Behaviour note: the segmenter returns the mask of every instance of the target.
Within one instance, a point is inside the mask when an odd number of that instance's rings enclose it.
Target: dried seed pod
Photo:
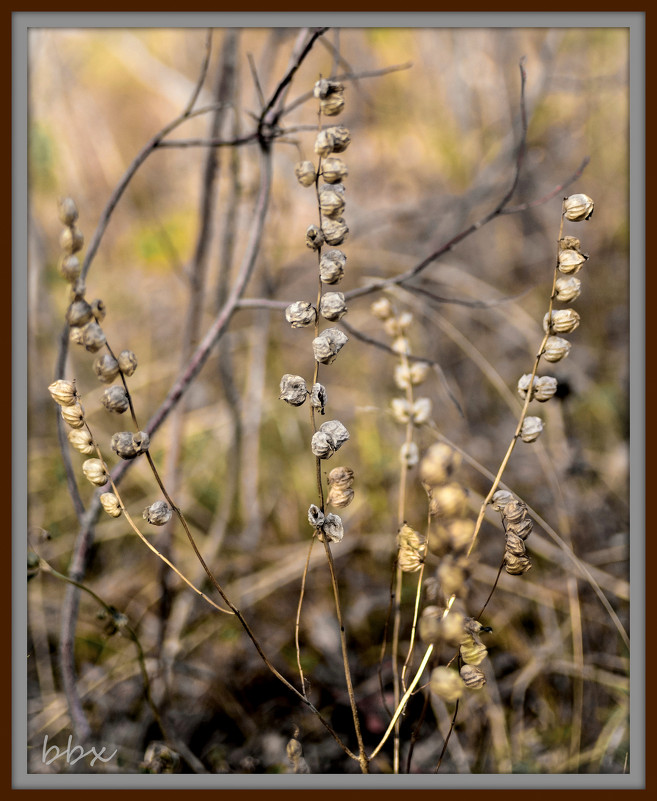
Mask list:
[[[308,510],[308,520],[311,526],[317,529],[320,529],[324,522],[325,517],[323,512],[315,504],[311,504]]]
[[[588,220],[592,216],[594,209],[594,202],[590,197],[584,194],[578,193],[570,196],[564,199],[563,208],[563,215],[570,221],[577,221]]]
[[[69,227],[73,226],[78,218],[78,210],[75,201],[70,197],[63,197],[58,200],[58,213],[60,221],[65,225]]]
[[[284,374],[280,383],[280,393],[279,398],[291,405],[295,406],[299,406],[303,404],[308,396],[308,392],[305,381],[301,376],[290,374]]]
[[[103,383],[109,383],[113,382],[119,372],[119,365],[117,360],[111,355],[108,353],[97,356],[94,360],[93,365],[94,371],[99,380]]]
[[[395,366],[394,375],[394,379],[396,386],[400,389],[407,389],[412,385],[410,365],[405,362]]]
[[[394,337],[405,334],[413,321],[413,315],[409,312],[403,312],[398,315],[387,319],[384,324],[384,329],[389,336]]]
[[[290,323],[293,328],[299,328],[308,326],[314,324],[317,317],[316,309],[310,302],[304,301],[296,301],[288,306],[285,311],[286,320]]]
[[[518,523],[526,517],[528,513],[527,506],[520,500],[514,498],[505,504],[501,510],[502,517],[506,523]]]
[[[74,301],[84,300],[86,293],[86,285],[84,281],[80,276],[74,281],[70,281],[69,294],[70,302],[76,302]]]
[[[121,414],[125,412],[129,407],[129,400],[126,392],[123,386],[115,385],[105,389],[101,401],[108,411]]]
[[[429,509],[431,515],[440,517],[446,519],[458,517],[462,517],[467,513],[468,507],[468,497],[466,492],[462,486],[456,482],[453,482],[432,488]],[[472,533],[472,527],[469,523],[470,527],[470,536]]]
[[[578,251],[580,250],[581,244],[579,239],[575,237],[569,235],[564,237],[560,240],[559,245],[560,250],[571,249]]]
[[[294,738],[289,740],[286,746],[286,753],[288,758],[291,762],[295,763],[302,757],[303,753],[302,747],[300,742]]]
[[[60,246],[63,252],[68,255],[71,255],[81,250],[84,244],[84,237],[82,233],[77,227],[73,225],[62,230],[60,237]]]
[[[320,101],[320,112],[326,116],[336,116],[344,109],[345,103],[344,95],[340,93],[333,93]]]
[[[309,160],[298,162],[295,166],[295,174],[298,181],[302,186],[307,187],[313,185],[316,181],[317,176],[314,164]]]
[[[332,469],[328,475],[327,482],[330,487],[338,489],[346,489],[352,486],[354,477],[354,473],[352,469],[343,466],[339,466]]]
[[[555,283],[555,292],[554,299],[563,302],[571,302],[577,299],[581,292],[581,280],[573,276],[567,277],[558,277]]]
[[[340,183],[348,174],[348,169],[345,163],[340,158],[334,157],[328,157],[323,163],[321,169],[323,180],[330,184]]]
[[[486,683],[485,675],[481,669],[469,664],[464,664],[460,670],[460,675],[465,685],[469,689],[481,689]]]
[[[100,326],[95,322],[89,322],[82,328],[82,343],[87,351],[96,352],[102,348],[106,343],[106,337]]]
[[[455,647],[461,643],[463,636],[464,616],[459,612],[452,609],[449,614],[442,618],[441,629],[442,627],[441,639],[450,646]]]
[[[143,518],[150,524],[158,526],[163,526],[172,518],[173,512],[167,502],[159,500],[144,509],[143,514]]]
[[[526,552],[524,541],[521,537],[514,533],[507,530],[505,534],[505,552],[515,556],[523,556]]]
[[[436,486],[444,483],[459,469],[461,462],[461,455],[450,446],[445,443],[438,442],[431,446],[425,454],[420,465],[420,477],[422,481],[430,486]]]
[[[419,426],[424,424],[428,421],[431,414],[432,404],[430,398],[421,397],[414,402],[411,413],[414,425]]]
[[[483,626],[479,621],[472,617],[464,618],[463,629],[466,634],[472,637],[475,642],[480,642],[479,636],[480,632],[491,633],[493,628]]]
[[[88,430],[81,428],[77,428],[68,432],[67,437],[70,443],[75,449],[84,454],[88,455],[94,452],[95,449],[92,437]]]
[[[569,333],[576,329],[580,323],[580,316],[574,309],[564,309],[560,310],[552,311],[550,318],[547,313],[544,318],[543,327],[546,332]]]
[[[391,400],[391,406],[393,417],[398,424],[405,425],[410,421],[411,415],[411,405],[407,399],[398,397]]]
[[[328,79],[324,79],[322,78],[316,82],[313,88],[313,96],[318,99],[322,100],[333,94],[340,94],[344,92],[344,86],[342,83]]]
[[[521,539],[526,540],[530,534],[533,528],[533,522],[527,513],[527,516],[516,522],[508,523],[506,527],[506,532],[514,534],[520,537]]]
[[[342,541],[344,534],[343,524],[341,518],[335,514],[330,513],[326,515],[321,531],[320,539],[332,542],[338,542]]]
[[[334,328],[329,328],[320,333],[312,342],[313,351],[315,360],[319,362],[327,365],[334,362],[339,352],[349,339],[341,330]]]
[[[415,361],[409,365],[409,374],[411,385],[418,385],[424,382],[428,374],[430,366],[427,362]]]
[[[545,347],[543,353],[544,358],[551,363],[557,362],[567,357],[571,348],[571,343],[567,340],[561,337],[554,336],[550,336],[546,341]]]
[[[341,489],[336,487],[331,487],[327,496],[327,503],[338,508],[344,508],[350,504],[354,497],[354,490],[350,488]]]
[[[63,255],[59,262],[59,272],[65,279],[71,283],[77,281],[81,274],[81,265],[78,259],[75,255]]]
[[[468,636],[460,645],[460,654],[462,661],[469,665],[479,665],[486,657],[488,652],[486,646],[480,642],[476,642],[473,637]]]
[[[400,336],[395,339],[392,343],[391,348],[397,354],[406,356],[410,355],[411,350],[409,341],[405,336]],[[410,382],[410,366],[407,371],[408,373],[408,379]]]
[[[140,431],[135,433],[129,432],[118,432],[113,435],[111,441],[111,446],[120,458],[127,460],[132,459],[144,452],[149,448],[150,442],[149,435],[145,432]]]
[[[122,350],[118,357],[119,368],[125,376],[129,376],[133,375],[137,367],[137,359],[135,354],[130,350]]]
[[[561,273],[568,274],[576,274],[581,268],[589,256],[584,254],[574,249],[564,249],[559,252],[558,261],[558,268]]]
[[[321,415],[325,415],[325,406],[327,402],[327,393],[325,387],[319,383],[315,383],[311,389],[310,398],[311,405],[315,408],[318,409]]]
[[[115,518],[120,516],[122,512],[117,496],[111,492],[101,494],[99,499],[103,508],[108,515]]]
[[[338,217],[334,219],[327,219],[322,221],[322,233],[327,244],[334,246],[340,246],[348,236],[349,229],[342,217]]]
[[[104,303],[101,299],[94,299],[91,304],[92,310],[93,315],[97,322],[101,322],[105,318],[106,314],[106,307]]]
[[[370,309],[371,313],[377,318],[384,321],[391,317],[394,313],[391,301],[387,297],[383,297],[371,304]]]
[[[342,251],[334,249],[329,251],[322,255],[319,265],[319,270],[320,280],[326,284],[334,284],[339,282],[343,276],[346,260],[346,256]]]
[[[82,466],[82,469],[85,476],[91,483],[97,486],[102,486],[109,481],[109,476],[105,469],[103,462],[99,458],[86,459]]]
[[[519,380],[517,386],[517,390],[520,397],[524,400],[527,396],[527,394],[530,390],[530,385],[532,386],[530,398],[534,397],[538,379],[535,375],[532,380],[532,374],[523,374]]]
[[[320,459],[327,459],[331,457],[335,451],[331,438],[322,432],[319,431],[314,433],[311,442],[311,449],[313,454]]]
[[[427,552],[427,540],[425,536],[416,531],[405,522],[400,529],[397,535],[398,556],[397,561],[400,568],[403,572],[415,572],[419,570],[424,562]]]
[[[334,185],[324,184],[319,191],[319,205],[322,216],[337,220],[343,212],[345,207],[345,189],[343,184],[338,184]]]
[[[315,141],[314,148],[315,153],[322,158],[329,156],[334,150],[336,142],[336,139],[332,129],[325,129],[318,133]]]
[[[494,493],[491,502],[493,507],[496,511],[501,512],[505,508],[506,504],[515,499],[512,493],[505,490],[499,490]]]
[[[319,250],[323,246],[325,239],[323,231],[316,225],[312,224],[306,229],[305,241],[307,247],[313,250]]]
[[[69,338],[72,343],[78,345],[83,345],[83,336],[82,332],[84,327],[76,326],[71,326],[69,332]]]
[[[72,302],[69,307],[66,314],[66,320],[70,326],[83,326],[91,320],[93,316],[93,311],[91,306],[87,301],[80,299]]]
[[[408,469],[410,469],[418,464],[419,460],[419,450],[417,444],[412,441],[403,443],[400,449],[400,462]]]
[[[63,420],[72,428],[77,429],[82,427],[85,419],[84,410],[80,403],[78,402],[68,406],[61,407],[61,415]]]
[[[431,605],[424,608],[418,621],[418,630],[420,638],[427,644],[431,643],[435,644],[440,641],[442,633],[442,614],[443,610],[439,607]]]
[[[505,571],[511,575],[521,575],[529,571],[532,568],[531,561],[527,555],[517,557],[505,551],[504,561],[505,559]]]
[[[542,376],[537,380],[534,398],[539,402],[545,402],[551,398],[555,393],[557,389],[557,379],[550,376]]]
[[[75,382],[59,379],[49,385],[48,389],[54,401],[61,406],[71,406],[76,403],[79,396],[75,387]]]
[[[460,676],[456,671],[444,666],[440,666],[431,671],[430,688],[431,692],[448,703],[452,703],[458,700],[463,694],[465,687],[464,683]]]
[[[543,429],[543,423],[541,418],[533,416],[527,416],[523,422],[520,434],[522,441],[529,443],[534,442],[539,436]]]
[[[447,554],[441,561],[436,573],[440,583],[442,591],[446,597],[459,593],[463,596],[465,588],[464,586],[468,575],[468,560],[461,557],[455,557],[451,554]]]
[[[319,309],[321,315],[326,319],[333,321],[337,321],[343,317],[347,311],[344,294],[340,292],[327,292],[321,297]]]
[[[330,420],[321,424],[318,431],[329,437],[332,441],[336,452],[349,438],[349,433],[345,426],[338,420]]]
[[[344,152],[347,148],[351,141],[350,131],[343,125],[328,127],[325,132],[330,135],[332,142],[332,152],[339,153]]]

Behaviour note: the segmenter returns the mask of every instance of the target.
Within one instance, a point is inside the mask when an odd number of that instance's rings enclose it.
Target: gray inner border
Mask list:
[[[530,788],[553,789],[645,789],[645,649],[641,634],[645,626],[645,301],[645,185],[645,12],[476,12],[405,13],[401,12],[344,13],[258,12],[197,13],[177,12],[12,12],[12,528],[12,671],[12,789],[61,789],[306,789],[519,789]],[[421,775],[415,776],[307,775],[199,776],[177,775],[80,775],[42,776],[27,773],[26,677],[23,658],[27,650],[26,589],[27,471],[27,309],[27,85],[27,36],[29,28],[146,27],[296,27],[328,24],[335,27],[628,27],[630,31],[630,207],[640,211],[630,217],[630,402],[631,528],[630,532],[631,628],[636,634],[631,651],[632,686],[630,735],[633,746],[631,772],[624,775]]]

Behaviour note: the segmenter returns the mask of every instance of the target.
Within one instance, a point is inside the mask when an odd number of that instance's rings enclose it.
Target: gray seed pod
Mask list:
[[[567,340],[563,338],[555,336],[550,336],[546,341],[545,347],[543,355],[546,360],[552,363],[557,362],[567,357],[571,348],[571,343]]]
[[[542,432],[543,428],[543,423],[541,418],[533,416],[527,416],[523,422],[520,434],[522,441],[529,443],[534,442]]]
[[[321,315],[326,319],[333,321],[337,321],[346,314],[347,310],[344,294],[340,292],[327,292],[321,298],[319,310]]]
[[[92,437],[86,429],[78,428],[68,432],[67,437],[70,443],[75,449],[87,456],[95,451]]]
[[[80,299],[71,303],[66,314],[66,319],[70,327],[71,326],[83,326],[91,320],[93,316],[93,311],[91,306],[87,301]]]
[[[574,309],[564,309],[560,310],[552,311],[551,318],[546,313],[543,323],[544,331],[548,332],[569,333],[576,329],[580,323],[580,316]]]
[[[127,460],[131,460],[148,449],[150,442],[148,434],[140,431],[133,434],[132,432],[118,432],[113,435],[111,441],[111,446],[120,458]]]
[[[101,494],[99,499],[103,508],[108,515],[115,518],[121,516],[121,508],[117,496],[111,492]]]
[[[519,522],[527,516],[527,506],[521,501],[514,498],[504,505],[501,511],[502,517],[506,523],[514,524]]]
[[[82,469],[85,476],[91,483],[97,486],[103,486],[110,479],[101,460],[96,458],[85,460],[82,466]]]
[[[75,201],[70,197],[64,197],[58,200],[58,213],[60,221],[65,225],[69,227],[73,225],[78,220],[78,210]]]
[[[334,328],[330,328],[325,330],[317,337],[312,342],[313,351],[315,360],[324,364],[332,364],[339,352],[349,339],[341,330]]]
[[[119,367],[122,373],[126,376],[132,376],[137,367],[137,359],[135,353],[129,350],[124,350],[119,354],[118,361]]]
[[[312,406],[317,409],[318,409],[321,415],[325,415],[325,406],[327,403],[327,393],[325,387],[319,383],[315,383],[312,388],[310,401]]]
[[[172,517],[173,511],[165,501],[157,501],[144,509],[143,514],[143,518],[152,525],[161,526],[165,525]]]
[[[340,94],[344,92],[344,85],[340,82],[327,79],[321,79],[316,82],[313,88],[313,96],[318,99],[323,100],[333,94]]]
[[[338,246],[342,244],[349,234],[349,229],[342,217],[338,217],[335,219],[327,219],[322,221],[322,233],[327,244],[334,246]]]
[[[331,542],[338,542],[342,541],[344,534],[343,524],[341,518],[335,514],[330,513],[326,515],[321,531],[322,535],[319,539],[324,539]]]
[[[129,401],[124,387],[117,385],[105,388],[101,401],[108,411],[120,414],[125,412],[129,407]]]
[[[296,406],[302,405],[305,401],[308,395],[307,387],[305,381],[301,376],[290,374],[284,374],[280,383],[280,393],[279,398],[291,405]]]
[[[331,457],[335,451],[331,438],[322,432],[319,431],[314,433],[311,442],[311,449],[313,454],[320,459],[327,459]]]
[[[318,250],[323,246],[325,238],[323,231],[316,225],[312,224],[306,229],[305,241],[307,247],[313,250]]]
[[[334,449],[337,450],[349,439],[349,433],[345,426],[338,420],[330,420],[321,424],[319,431],[325,434],[331,438],[334,444]]]
[[[354,473],[352,469],[342,466],[338,466],[331,470],[327,478],[328,485],[339,489],[346,489],[352,486],[354,477]]]
[[[491,503],[494,509],[499,512],[502,512],[503,508],[511,501],[514,500],[513,494],[505,490],[499,490],[494,493],[492,498]]]
[[[84,244],[84,237],[81,231],[75,226],[64,228],[60,236],[60,246],[63,252],[68,255],[71,255],[81,250]]]
[[[326,284],[334,284],[339,282],[343,276],[346,260],[345,254],[339,250],[331,250],[322,255],[320,260],[319,269],[320,280]]]
[[[285,311],[285,317],[288,322],[294,328],[299,328],[308,326],[314,324],[317,317],[316,309],[310,302],[304,301],[296,301],[288,306]]]
[[[528,514],[518,522],[508,523],[506,527],[507,533],[511,533],[516,535],[525,541],[529,536],[533,528],[533,522],[530,516]]]
[[[343,184],[337,184],[333,186],[329,184],[324,184],[319,191],[319,204],[322,215],[334,219],[338,218],[343,212],[345,207],[345,192]]]
[[[526,573],[532,567],[530,558],[526,555],[517,557],[505,551],[504,559],[506,572],[511,575],[520,575]]]
[[[83,336],[82,332],[84,327],[76,326],[71,326],[69,332],[69,338],[72,344],[83,345]]]
[[[557,387],[557,379],[550,376],[543,376],[538,378],[534,397],[539,402],[546,402],[555,394]]]
[[[332,150],[333,152],[338,153],[342,152],[346,150],[351,141],[350,131],[344,125],[338,125],[326,129],[325,133],[329,134],[333,141]]]
[[[467,664],[464,664],[460,670],[460,675],[465,685],[469,689],[481,689],[486,683],[485,675],[481,669],[475,666]]]
[[[322,174],[323,180],[330,184],[340,183],[348,174],[348,169],[345,163],[338,157],[329,157],[322,163]]]
[[[94,360],[93,365],[94,371],[99,380],[103,383],[109,383],[113,382],[119,372],[119,365],[117,360],[111,355],[108,353],[97,356]]]
[[[316,180],[316,173],[314,164],[309,160],[298,162],[295,166],[295,174],[298,181],[303,187],[308,187],[314,184]]]
[[[558,277],[555,283],[555,292],[554,299],[562,302],[571,302],[577,299],[581,292],[581,280],[573,276],[567,277]]]
[[[68,282],[75,282],[81,276],[81,265],[78,259],[75,255],[63,255],[59,262],[59,272]]]
[[[329,156],[334,150],[336,142],[336,139],[331,129],[325,129],[318,133],[315,141],[314,148],[315,153],[322,158]]]
[[[82,343],[88,352],[96,352],[102,348],[106,343],[106,337],[100,326],[95,322],[90,322],[85,325],[82,330]]]
[[[323,512],[315,504],[311,504],[308,510],[308,520],[310,525],[317,529],[320,529],[324,522],[325,517]]]
[[[354,491],[352,488],[340,489],[336,487],[331,487],[327,496],[327,503],[337,508],[344,508],[350,504],[354,497]]]
[[[558,267],[559,271],[565,274],[574,274],[579,271],[588,258],[588,256],[574,249],[564,249],[560,251],[558,258]]]
[[[61,408],[61,415],[63,420],[72,428],[77,429],[82,427],[85,419],[84,410],[80,403],[76,401],[76,403]]]
[[[78,394],[75,387],[75,382],[60,379],[50,384],[48,389],[53,399],[59,406],[70,406],[77,402]]]
[[[563,215],[570,221],[577,221],[588,220],[592,216],[594,209],[594,202],[590,197],[584,194],[579,193],[570,196],[564,200],[563,206],[564,210]]]
[[[524,544],[524,540],[516,534],[507,530],[505,537],[506,546],[505,547],[505,551],[510,554],[517,557],[522,556],[527,552]]]
[[[92,308],[93,315],[97,322],[101,322],[105,318],[106,314],[106,307],[104,303],[101,299],[94,299],[91,304]]]

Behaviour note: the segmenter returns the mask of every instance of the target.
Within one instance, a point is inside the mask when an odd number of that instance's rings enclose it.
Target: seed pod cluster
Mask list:
[[[310,524],[316,531],[320,541],[333,542],[338,542],[342,541],[344,534],[343,524],[341,518],[337,515],[330,513],[325,515],[315,504],[311,504],[308,511],[308,520]]]
[[[533,522],[524,503],[505,490],[500,490],[493,495],[492,502],[493,508],[500,512],[505,532],[505,545],[504,560],[506,572],[512,575],[520,575],[531,569],[531,561],[526,552],[525,542],[533,529]]]

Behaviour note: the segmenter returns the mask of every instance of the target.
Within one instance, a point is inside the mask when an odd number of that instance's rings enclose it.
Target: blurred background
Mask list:
[[[596,201],[592,220],[565,226],[590,257],[580,273],[582,292],[574,307],[582,317],[569,358],[549,368],[559,381],[558,397],[530,412],[544,417],[546,432],[535,445],[518,444],[503,480],[540,517],[527,544],[534,568],[521,578],[503,574],[482,621],[490,627],[485,688],[463,702],[441,773],[619,773],[629,769],[629,658],[622,631],[628,629],[629,430],[628,28],[380,29],[331,29],[318,40],[288,87],[282,137],[273,146],[273,184],[260,251],[245,296],[270,302],[240,310],[178,407],[153,437],[152,454],[209,564],[281,673],[298,685],[293,628],[310,537],[306,509],[317,500],[308,413],[278,400],[280,376],[294,372],[312,380],[311,331],[289,328],[281,308],[316,295],[315,257],[304,245],[305,228],[318,220],[314,192],[295,181],[294,164],[313,155],[317,104],[308,94],[319,76],[347,73],[345,111],[334,121],[348,126],[346,275],[336,290],[346,292],[410,269],[495,208],[513,183],[521,127],[519,61],[526,69],[527,150],[511,209],[475,231],[390,297],[397,310],[412,312],[411,351],[440,365],[418,391],[432,401],[432,424],[416,431],[421,453],[442,436],[465,453],[458,479],[468,490],[473,521],[514,432],[520,407],[515,383],[532,368],[549,299],[564,195],[583,191]],[[142,147],[185,108],[200,74],[207,36],[202,29],[31,29],[29,36],[29,545],[56,570],[68,573],[81,526],[68,490],[49,385],[56,378],[76,379],[88,419],[111,466],[117,462],[108,445],[118,421],[103,408],[90,354],[72,346],[64,375],[54,375],[69,292],[58,271],[60,224],[56,199],[69,194],[79,206],[79,225],[88,244],[113,190]],[[129,385],[141,425],[153,416],[223,303],[247,246],[260,170],[256,143],[213,149],[196,146],[157,148],[138,170],[114,211],[86,280],[88,299],[101,298],[108,308],[103,328],[114,351],[133,349],[140,364]],[[217,614],[169,573],[121,519],[101,516],[95,525],[83,583],[127,617],[143,648],[154,701],[197,762],[182,756],[177,770],[237,773],[289,772],[285,746],[296,730],[311,773],[359,772],[315,719],[269,672],[234,618]],[[402,431],[390,414],[395,356],[353,335],[335,363],[320,373],[328,392],[328,419],[341,419],[352,435],[336,459],[355,470],[355,501],[344,511],[345,540],[333,546],[364,736],[371,751],[388,724],[377,675],[395,554]],[[98,601],[82,593],[75,628],[77,690],[93,744],[119,752],[108,765],[41,763],[43,736],[63,747],[73,729],[58,660],[66,585],[43,571],[28,583],[29,636],[28,685],[29,771],[155,772],[145,753],[162,736],[146,703],[135,643],[100,618]],[[209,69],[196,108],[224,100],[223,113],[197,115],[168,135],[170,140],[232,139],[252,133],[259,110],[287,70],[299,29],[214,29]],[[354,749],[329,573],[320,547],[313,549],[299,634],[311,700]],[[476,615],[493,586],[504,546],[499,516],[489,514],[477,542],[467,605]],[[433,772],[450,724],[451,709],[434,701],[418,730],[411,771]],[[135,461],[120,482],[124,501],[138,522],[144,507],[161,497],[145,462]],[[179,525],[147,535],[210,595],[211,590]],[[345,322],[359,333],[389,346],[390,339],[369,309],[379,293],[352,298]],[[407,521],[418,530],[426,525],[427,499],[414,468],[408,473]],[[401,728],[405,750],[422,715],[424,692],[415,695]],[[94,490],[80,472],[84,456],[71,452],[82,502],[89,506]],[[409,580],[403,641],[408,644],[414,589]],[[373,773],[392,770],[388,745],[372,765]],[[204,224],[202,199],[214,168],[209,214]],[[386,701],[390,703],[388,651],[381,667]],[[557,192],[587,158],[591,160],[577,180]]]

